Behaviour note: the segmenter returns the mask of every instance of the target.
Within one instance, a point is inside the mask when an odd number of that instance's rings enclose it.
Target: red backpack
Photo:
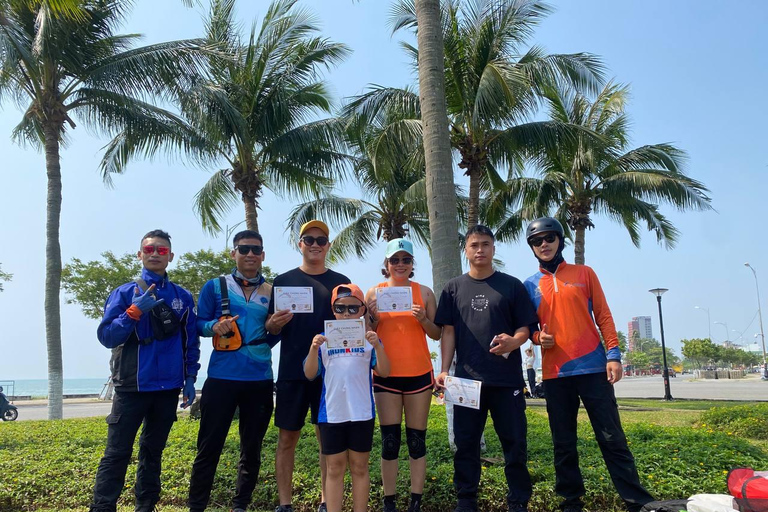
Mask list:
[[[768,471],[756,471],[751,468],[735,468],[728,473],[727,480],[727,484],[730,494],[734,497],[742,512],[768,512]]]

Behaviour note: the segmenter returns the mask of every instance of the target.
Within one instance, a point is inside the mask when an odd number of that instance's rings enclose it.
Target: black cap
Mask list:
[[[557,233],[561,239],[564,238],[564,231],[563,227],[559,221],[550,217],[542,217],[531,222],[526,231],[526,240],[529,241],[534,236],[542,233],[551,232]]]

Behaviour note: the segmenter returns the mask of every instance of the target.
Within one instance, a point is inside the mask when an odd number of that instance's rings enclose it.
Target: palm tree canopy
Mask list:
[[[206,51],[203,40],[187,40],[155,44],[138,48],[134,47],[140,36],[136,34],[123,35],[115,34],[113,29],[125,19],[131,2],[115,0],[84,0],[78,3],[79,16],[54,15],[51,6],[67,7],[68,2],[33,2],[22,0],[10,0],[0,23],[0,99],[11,96],[26,112],[13,133],[16,140],[40,147],[43,139],[43,126],[48,122],[55,126],[61,140],[65,140],[67,128],[75,128],[77,119],[84,121],[87,128],[98,133],[113,135],[123,132],[154,131],[173,123],[173,116],[148,101],[153,98],[172,98],[191,85],[193,78],[201,73]]]
[[[570,85],[581,91],[596,91],[603,80],[602,65],[596,57],[585,53],[547,55],[542,48],[536,46],[523,50],[535,27],[551,10],[547,4],[532,0],[477,0],[465,2],[453,0],[444,3],[442,15],[444,44],[447,110],[450,122],[451,143],[459,158],[459,165],[470,178],[468,224],[477,223],[481,192],[487,193],[504,184],[503,168],[518,174],[524,158],[544,148],[553,148],[559,140],[581,130],[577,127],[556,121],[530,121],[542,102],[541,92],[554,85],[562,83]],[[414,3],[409,0],[400,0],[392,11],[391,24],[394,31],[405,28],[417,29]],[[403,94],[391,89],[378,88],[366,93],[370,100],[362,103],[365,108],[401,101]],[[415,63],[419,54],[413,46],[405,44]]]
[[[347,46],[317,36],[317,20],[310,12],[296,6],[296,0],[275,0],[268,8],[260,24],[254,23],[247,39],[243,40],[234,17],[234,0],[214,0],[206,24],[207,40],[225,49],[225,55],[212,57],[209,62],[209,76],[193,85],[180,104],[184,117],[199,138],[205,140],[205,161],[207,165],[224,160],[229,167],[216,173],[197,195],[195,207],[205,229],[214,232],[220,230],[220,217],[241,199],[257,208],[263,186],[282,196],[304,197],[318,194],[332,186],[333,178],[343,173],[346,159],[341,147],[342,127],[332,119],[312,120],[332,111],[331,95],[321,77],[322,71],[339,63],[351,52]]]
[[[324,218],[339,231],[328,254],[331,261],[342,261],[353,255],[363,258],[379,241],[409,236],[416,242],[426,246],[429,238],[424,159],[421,143],[422,136],[418,102],[406,101],[376,110],[370,117],[357,112],[357,99],[343,109],[346,128],[345,134],[348,147],[352,150],[353,175],[366,200],[344,198],[330,194],[297,206],[289,218],[289,231],[297,234],[299,225],[314,218]]]
[[[634,245],[640,246],[640,225],[645,224],[649,231],[654,232],[658,242],[673,248],[680,233],[660,211],[659,204],[667,204],[681,210],[707,210],[712,208],[707,187],[684,172],[686,152],[669,143],[652,144],[630,149],[629,122],[625,109],[628,93],[628,87],[610,82],[593,99],[567,88],[552,88],[545,92],[549,107],[549,118],[581,126],[597,134],[599,138],[581,136],[560,141],[557,150],[545,150],[531,160],[535,175],[512,178],[507,189],[493,197],[488,207],[489,215],[497,225],[499,237],[503,239],[515,238],[524,221],[552,214],[561,220],[566,228],[577,232],[594,227],[592,213],[603,214],[625,226]]]

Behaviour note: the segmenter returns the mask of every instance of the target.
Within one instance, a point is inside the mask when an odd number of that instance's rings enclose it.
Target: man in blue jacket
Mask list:
[[[272,287],[260,273],[265,256],[262,236],[255,231],[245,230],[234,235],[232,254],[236,267],[231,274],[209,280],[202,288],[198,302],[197,330],[200,336],[215,338],[201,401],[201,420],[197,443],[198,451],[191,474],[188,505],[191,512],[203,512],[208,504],[216,470],[236,408],[239,407],[240,458],[232,512],[244,512],[250,503],[259,475],[262,443],[270,422],[273,408],[273,376],[270,349],[279,341],[279,337],[268,335],[265,328]]]
[[[104,317],[97,330],[97,336],[102,345],[113,350],[113,381],[116,389],[111,412],[107,418],[108,428],[107,445],[97,472],[91,511],[114,511],[123,486],[135,438],[140,425],[144,424],[140,440],[135,488],[135,511],[140,512],[151,511],[159,500],[160,488],[161,457],[172,425],[175,420],[179,391],[183,388],[183,408],[191,405],[195,397],[194,385],[199,366],[200,347],[196,329],[196,317],[193,298],[190,292],[168,280],[166,269],[172,258],[170,235],[162,230],[154,230],[143,236],[137,257],[144,263],[141,278],[118,287],[110,295],[105,306]]]

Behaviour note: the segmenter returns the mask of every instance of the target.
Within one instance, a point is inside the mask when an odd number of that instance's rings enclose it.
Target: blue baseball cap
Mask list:
[[[389,258],[393,255],[398,252],[403,251],[407,253],[411,256],[414,256],[413,251],[413,246],[412,242],[402,238],[398,238],[389,241],[387,245],[386,250],[385,257]]]

